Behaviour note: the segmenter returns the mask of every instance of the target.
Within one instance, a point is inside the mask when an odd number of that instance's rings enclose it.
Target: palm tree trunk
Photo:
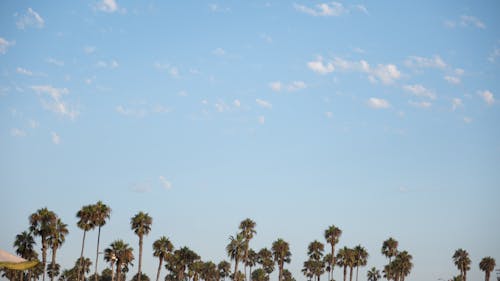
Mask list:
[[[344,266],[344,273],[343,271],[344,275],[343,280],[346,281],[347,270],[347,266]]]
[[[159,264],[157,274],[156,281],[159,281],[160,273],[163,259],[160,255],[159,260]]]
[[[352,265],[351,267],[350,265],[350,281],[352,281],[353,269]]]
[[[468,271],[464,270],[464,277],[463,281],[466,281],[467,277],[467,272]]]
[[[359,266],[356,266],[356,281],[358,281],[358,276]]]
[[[335,257],[334,253],[335,248],[334,244],[331,244],[331,250],[332,250],[331,254],[332,256],[331,261],[331,265],[330,272],[331,270],[330,278],[332,278],[327,281],[331,281],[329,280],[333,279],[333,274],[335,263]]]
[[[233,276],[233,280],[235,280],[238,266],[239,260],[236,256],[235,261],[235,266]]]
[[[31,281],[32,275],[32,270],[31,268],[28,272],[28,281]]]
[[[143,235],[140,235],[139,238],[139,257],[138,270],[138,274],[137,281],[141,281],[141,274],[142,260],[143,242]]]
[[[280,262],[279,267],[279,281],[282,281],[283,269],[283,264],[284,263]]]
[[[111,264],[111,281],[114,281],[114,274],[115,276],[114,267],[114,261],[112,261]]]
[[[96,254],[95,269],[95,274],[94,272],[95,279],[93,280],[98,281],[97,271],[98,267],[99,248],[100,238],[101,226],[99,226],[98,230],[98,234],[97,247]]]
[[[43,272],[42,281],[45,281],[46,267],[46,259],[47,243],[45,237],[42,237],[42,256]]]
[[[118,262],[116,270],[116,277],[117,281],[120,281],[120,276],[121,266],[121,262]]]
[[[82,247],[81,251],[80,262],[78,266],[78,268],[77,281],[80,281],[80,279],[82,268],[83,255],[84,249],[85,239],[86,235],[86,231],[84,231],[82,243]]]
[[[57,246],[54,246],[52,249],[52,260],[51,264],[52,264],[51,266],[52,268],[51,281],[53,281],[55,276],[54,274],[55,272],[56,256]]]

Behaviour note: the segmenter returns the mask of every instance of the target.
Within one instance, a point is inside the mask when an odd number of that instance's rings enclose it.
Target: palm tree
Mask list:
[[[226,277],[230,277],[229,276],[231,272],[230,271],[231,266],[230,263],[224,260],[218,263],[220,264],[217,265],[218,273],[219,273],[219,277],[225,280]]]
[[[470,268],[471,260],[470,259],[467,251],[462,249],[457,249],[452,257],[454,262],[454,263],[457,267],[459,270],[462,277],[463,281],[466,281],[467,271],[471,269]]]
[[[245,263],[245,265],[249,267],[249,276],[252,272],[252,268],[258,263],[259,256],[253,249],[249,249],[247,253],[247,259]]]
[[[396,268],[399,278],[400,281],[404,281],[405,277],[409,275],[413,266],[413,265],[412,261],[411,263],[412,257],[407,251],[406,251],[399,252],[394,261],[396,264]]]
[[[333,264],[330,263],[334,260],[330,252],[323,257],[323,262],[325,265],[325,271],[329,272],[328,273],[328,281],[332,280],[331,279],[331,271]]]
[[[201,273],[200,277],[201,277],[202,280],[209,281],[219,281],[220,279],[219,272],[216,264],[210,261],[206,262],[203,262]]]
[[[346,281],[347,272],[347,268],[349,264],[350,254],[351,249],[348,248],[344,246],[344,247],[339,250],[336,257],[336,264],[339,266],[343,267],[343,280]]]
[[[398,241],[390,237],[390,238],[384,241],[381,250],[382,254],[388,258],[389,258],[389,262],[391,262],[392,257],[396,256],[398,252],[397,248],[398,246]]]
[[[141,281],[142,256],[143,244],[143,237],[144,235],[148,235],[151,229],[152,221],[152,219],[148,214],[141,211],[131,218],[131,228],[139,238],[139,256],[138,271],[137,275],[139,279],[136,281]]]
[[[274,271],[274,264],[273,255],[271,251],[266,248],[262,248],[258,253],[258,262],[261,266],[268,276]]]
[[[56,214],[46,208],[43,208],[38,210],[34,213],[30,215],[29,219],[30,223],[30,231],[36,236],[41,236],[42,252],[42,267],[43,265],[42,281],[45,281],[46,265],[46,257],[48,245],[48,238],[51,232],[52,225],[56,222],[57,218]]]
[[[495,259],[491,257],[485,257],[480,261],[479,266],[479,268],[483,271],[485,272],[485,281],[489,281],[490,277],[490,274],[494,269],[496,265]]]
[[[237,237],[231,236],[229,237],[230,243],[226,246],[226,250],[227,254],[230,259],[235,261],[234,269],[233,274],[233,281],[235,278],[236,274],[238,271],[238,265],[239,261],[243,254],[245,245],[245,241],[244,236],[240,233],[235,236]]]
[[[261,268],[254,270],[251,274],[251,280],[254,281],[269,281],[269,277],[265,271],[262,269]]]
[[[339,241],[339,239],[342,234],[342,230],[334,225],[332,225],[326,229],[324,233],[324,236],[326,240],[330,245],[331,246],[331,250],[330,273],[331,278],[333,278],[333,273],[335,262],[335,246]]]
[[[316,275],[317,281],[320,281],[320,277],[324,272],[324,266],[323,257],[324,245],[320,242],[316,240],[309,244],[308,249],[309,260],[308,261],[304,263],[304,266],[310,270],[315,277]]]
[[[159,259],[159,264],[157,274],[156,281],[159,281],[159,278],[162,264],[168,254],[169,256],[173,250],[173,245],[167,237],[163,236],[156,240],[153,244],[153,256],[158,257]]]
[[[52,263],[51,268],[54,270],[56,267],[56,257],[57,249],[60,248],[65,241],[65,237],[69,232],[66,224],[62,222],[59,218],[57,218],[56,223],[52,225],[49,240],[49,246],[51,246],[52,250]],[[51,277],[51,281],[53,281],[56,275],[52,274]]]
[[[353,248],[355,257],[356,275],[356,281],[358,281],[358,276],[359,266],[366,266],[368,257],[369,256],[365,248],[360,245],[358,245],[354,249]]]
[[[30,260],[36,259],[37,255],[37,254],[34,249],[35,242],[31,232],[25,231],[20,234],[16,235],[16,237],[13,245],[16,249],[16,253],[20,256],[25,259]],[[31,272],[33,271],[29,270],[28,280],[31,280]],[[20,274],[22,278],[21,280],[24,280],[24,276],[23,272],[19,272],[22,274]]]
[[[291,273],[291,272],[286,269],[284,269],[283,272],[283,281],[297,281],[293,277]]]
[[[94,205],[92,205],[92,221],[95,227],[98,227],[98,234],[97,245],[96,256],[94,277],[94,281],[98,281],[98,272],[97,274],[98,266],[99,249],[101,228],[106,224],[107,219],[111,218],[110,217],[111,212],[111,208],[100,201],[99,201]]]
[[[352,281],[353,273],[353,269],[356,265],[356,260],[355,253],[353,249],[349,249],[347,253],[347,258],[346,260],[348,268],[349,266],[350,272],[350,281]]]
[[[290,263],[291,261],[291,254],[289,246],[289,244],[281,238],[273,242],[272,246],[272,250],[275,262],[278,264],[279,274],[279,276],[278,281],[283,281],[283,277],[284,263]]]
[[[381,277],[379,270],[378,270],[374,267],[372,267],[367,273],[367,280],[370,281],[378,281]]]
[[[110,247],[105,249],[104,253],[104,257],[105,261],[110,262],[112,266],[116,263],[116,280],[121,281],[120,277],[120,273],[123,272],[123,267],[128,269],[128,265],[134,260],[133,249],[126,243],[122,240],[117,240],[110,244]],[[114,281],[114,276],[112,276],[112,280]]]
[[[85,245],[86,232],[95,228],[94,222],[92,218],[93,213],[92,211],[92,207],[91,205],[87,205],[82,207],[82,209],[77,212],[76,217],[79,219],[77,223],[78,228],[82,229],[83,231],[82,247],[81,252],[80,258],[79,260],[83,262],[84,245]],[[77,281],[80,281],[81,271],[82,266],[81,263],[78,267]]]
[[[253,237],[256,232],[255,228],[256,224],[255,222],[248,218],[247,218],[240,223],[239,228],[241,230],[240,234],[242,234],[244,238],[245,242],[243,259],[244,265],[244,271],[246,277],[247,275],[247,263],[248,259],[249,243],[250,241]]]

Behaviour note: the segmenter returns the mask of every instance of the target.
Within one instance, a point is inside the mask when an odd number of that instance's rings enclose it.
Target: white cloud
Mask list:
[[[432,105],[432,103],[427,101],[421,101],[419,102],[411,101],[411,99],[408,103],[413,106],[415,107],[422,108],[430,108]]]
[[[210,11],[216,13],[220,12],[221,13],[230,12],[230,8],[218,6],[220,5],[212,3],[208,5],[210,6],[209,7]]]
[[[28,76],[33,76],[33,72],[23,68],[19,67],[17,67],[16,70],[17,73]]]
[[[456,84],[455,85],[460,83],[461,81],[459,77],[454,76],[450,76],[446,75],[445,77],[444,75],[444,79],[448,82],[452,84]]]
[[[304,89],[307,87],[306,83],[302,81],[294,81],[288,85],[287,90],[290,91],[295,91],[299,90]]]
[[[265,117],[264,116],[260,116],[258,117],[258,121],[260,124],[264,124],[265,122]]]
[[[277,92],[281,91],[282,87],[282,83],[280,81],[277,81],[269,83],[269,85],[272,90]]]
[[[53,58],[50,58],[46,59],[46,62],[50,64],[52,64],[58,66],[64,66],[64,61],[57,60]]]
[[[455,72],[456,75],[460,76],[464,74],[465,72],[466,71],[460,68],[456,68],[454,72]]]
[[[447,65],[441,57],[436,55],[432,58],[423,57],[415,56],[411,56],[405,61],[405,65],[411,68],[434,68],[443,69],[447,67]]]
[[[304,5],[294,4],[294,7],[297,11],[305,13],[314,16],[339,16],[343,14],[348,12],[348,10],[340,3],[336,2],[333,2],[329,3],[321,3],[316,5],[312,8]]]
[[[29,126],[34,129],[38,127],[39,125],[39,124],[36,120],[30,119],[29,122]]]
[[[169,181],[163,176],[159,176],[160,183],[163,188],[167,190],[171,189],[172,187],[172,183]]]
[[[265,34],[261,34],[260,36],[262,40],[263,38],[263,40],[268,43],[272,43],[273,41],[272,37],[271,36],[264,33]]]
[[[134,103],[132,106],[127,106],[119,105],[115,107],[116,112],[122,115],[132,117],[138,118],[142,118],[152,113],[157,114],[168,113],[172,110],[160,104],[152,104],[145,102]]]
[[[378,109],[385,109],[390,107],[390,106],[389,102],[383,99],[376,98],[372,97],[373,98],[369,98],[367,103],[371,108]]]
[[[15,43],[15,41],[9,41],[5,39],[2,37],[0,37],[0,54],[6,54],[7,51],[9,47],[13,46]]]
[[[490,105],[494,104],[495,101],[494,96],[492,92],[488,90],[484,90],[486,91],[482,91],[478,92],[478,93],[488,105]]]
[[[45,22],[43,18],[35,11],[31,8],[28,8],[27,12],[24,14],[20,15],[18,21],[17,19],[16,26],[20,29],[24,29],[28,27],[41,28],[43,28]]]
[[[330,119],[331,118],[333,118],[333,113],[331,112],[325,112],[325,116]]]
[[[230,109],[230,107],[223,101],[219,101],[214,104],[214,105],[217,111],[220,112],[224,112]]]
[[[101,2],[97,4],[97,9],[101,11],[109,13],[113,13],[117,11],[118,10],[118,6],[115,0],[102,0]]]
[[[495,63],[498,57],[500,57],[500,47],[496,46],[495,46],[494,50],[491,52],[488,58],[488,59],[491,63]],[[1,41],[1,37],[0,39]]]
[[[223,56],[227,53],[226,52],[223,48],[217,48],[211,52],[213,53],[213,54],[217,56]]]
[[[388,65],[379,64],[375,69],[370,72],[371,73],[381,81],[385,84],[392,84],[395,80],[400,78],[401,77],[401,73],[400,72],[394,64],[386,64]]]
[[[61,140],[60,136],[56,133],[55,132],[51,132],[51,138],[53,143],[57,145],[60,144]]]
[[[75,119],[79,115],[79,111],[69,104],[63,100],[63,96],[69,94],[69,90],[65,88],[55,88],[50,85],[41,85],[37,86],[33,86],[31,87],[36,93],[48,95],[51,99],[47,100],[42,97],[42,103],[44,108],[55,113],[71,119]]]
[[[11,136],[16,137],[25,137],[27,135],[25,131],[21,129],[16,128],[12,128],[10,132],[11,134]]]
[[[107,68],[114,69],[118,67],[119,65],[119,64],[116,60],[112,60],[108,62],[104,61],[98,61],[96,65],[97,67],[102,68]]]
[[[414,95],[416,96],[429,98],[432,99],[436,99],[436,95],[431,91],[426,88],[423,85],[417,84],[413,85],[407,85],[403,86],[403,89],[410,92]]]
[[[172,78],[176,78],[176,79],[180,78],[180,74],[178,68],[173,66],[174,67],[171,67],[168,71],[168,72]]]
[[[240,107],[241,106],[241,102],[237,99],[236,98],[233,102],[233,105],[236,107]]]
[[[460,18],[460,22],[462,26],[467,26],[472,25],[476,27],[481,29],[485,29],[486,27],[486,26],[482,21],[477,18],[473,16],[466,15],[462,15]]]
[[[461,99],[459,98],[453,98],[452,101],[452,110],[454,111],[460,107],[463,107],[463,103]]]
[[[307,63],[307,66],[316,73],[323,74],[323,75],[334,71],[335,68],[334,67],[332,63],[324,64],[323,65],[322,57],[318,57],[316,61],[312,61]]]
[[[256,102],[259,106],[270,109],[272,108],[272,104],[270,102],[260,99],[256,99]]]
[[[463,120],[464,122],[468,124],[472,122],[473,121],[472,118],[468,117],[464,117]]]

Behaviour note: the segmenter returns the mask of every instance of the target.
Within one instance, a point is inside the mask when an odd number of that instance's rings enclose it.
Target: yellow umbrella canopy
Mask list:
[[[28,261],[22,258],[9,253],[5,251],[0,249],[0,268],[4,268],[16,270],[25,270],[33,267],[37,265],[39,261]]]

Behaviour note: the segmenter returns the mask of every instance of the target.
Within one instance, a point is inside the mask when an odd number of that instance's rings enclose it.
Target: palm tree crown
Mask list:
[[[139,258],[138,271],[137,275],[138,279],[137,281],[141,281],[142,258],[143,240],[143,236],[148,235],[151,229],[152,222],[152,218],[148,214],[141,211],[131,218],[131,228],[139,238]]]
[[[479,268],[483,271],[485,272],[485,281],[489,281],[490,277],[490,274],[494,269],[496,265],[495,259],[491,257],[485,257],[480,261],[479,266]]]

